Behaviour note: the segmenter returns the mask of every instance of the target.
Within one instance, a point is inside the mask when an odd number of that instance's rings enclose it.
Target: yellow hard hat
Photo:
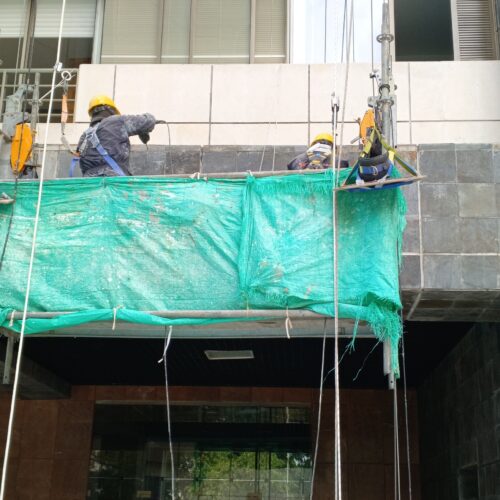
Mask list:
[[[322,134],[318,134],[311,143],[311,146],[319,142],[323,141],[327,141],[331,143],[333,145],[334,142],[332,134],[328,133],[320,133]]]
[[[109,97],[105,95],[96,95],[90,100],[88,110],[89,115],[93,115],[92,114],[93,109],[99,106],[107,106],[113,109],[115,113],[119,115],[120,113],[113,100]]]

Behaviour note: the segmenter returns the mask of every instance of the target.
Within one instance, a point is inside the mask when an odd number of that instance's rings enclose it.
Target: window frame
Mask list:
[[[106,0],[97,0],[97,7],[94,38],[94,48],[92,58],[92,63],[102,63],[102,42],[104,21],[105,3]],[[256,18],[257,0],[250,0],[250,21],[249,60],[248,64],[263,64],[256,62],[255,52],[256,40]],[[190,4],[190,24],[188,61],[187,64],[196,64],[193,52],[195,34],[196,14],[196,4],[197,0],[189,0]],[[165,6],[166,0],[162,0],[161,5],[159,19],[157,46],[157,64],[170,64],[162,61],[163,46],[163,38]],[[290,63],[290,38],[291,34],[290,25],[291,0],[286,0],[285,5],[286,12],[285,13],[286,20],[285,31],[285,59],[282,63]]]
[[[31,36],[34,36],[36,20],[36,8],[35,6],[36,0],[26,0],[25,10],[24,27],[21,34],[22,41],[21,44],[21,54],[19,62],[19,68],[28,68],[29,47],[28,47]],[[104,4],[105,0],[96,0],[96,9],[94,21],[94,33],[92,39],[93,42],[91,60],[92,63],[100,62],[102,36],[102,32],[104,19]]]
[[[460,50],[460,40],[458,20],[458,13],[457,0],[450,0],[451,17],[452,25],[452,36],[454,60],[457,61],[461,61]],[[494,60],[498,60],[500,56],[499,37],[499,27],[497,23],[498,16],[496,10],[496,6],[498,3],[493,0],[488,0],[490,10],[492,25],[491,23],[491,28],[493,36],[493,42]]]

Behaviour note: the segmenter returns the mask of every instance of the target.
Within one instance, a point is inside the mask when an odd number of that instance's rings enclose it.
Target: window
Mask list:
[[[56,55],[61,9],[61,0],[28,0],[24,2],[19,0],[1,0],[0,5],[0,58],[3,62],[2,68],[11,69],[18,67],[25,68],[52,68]],[[67,0],[64,20],[61,53],[61,61],[64,67],[77,68],[81,63],[91,63],[93,44],[95,19],[96,15],[96,0]],[[30,54],[30,31],[33,36],[33,55]]]
[[[223,63],[286,62],[287,0],[146,0],[140,3],[134,0],[107,0],[105,9],[101,63],[150,63],[154,62],[171,63]]]
[[[310,0],[306,2],[293,0],[291,10],[291,58],[293,63],[332,63],[345,61],[347,57],[347,46],[346,42],[350,24],[349,20],[350,14],[348,7],[349,3],[342,0]],[[380,62],[380,44],[376,41],[376,37],[380,32],[382,20],[382,8],[383,0],[355,0],[353,8],[353,20],[350,57],[351,62],[372,62],[372,48],[374,63]]]
[[[15,92],[20,81],[34,82],[34,72],[40,73],[40,95],[44,94],[51,88],[52,69],[56,60],[62,2],[58,0],[0,0],[0,70],[6,70],[0,77],[4,89],[3,98]],[[83,63],[88,63],[92,61],[97,4],[98,0],[66,0],[66,6],[63,25],[60,60],[64,68],[77,68]],[[75,78],[68,88],[69,111],[72,115],[75,93]],[[53,110],[53,119],[58,121],[62,102],[56,97]],[[41,103],[39,118],[44,118],[48,107],[48,99]],[[16,73],[16,68],[24,70],[22,76]],[[0,102],[0,115],[3,109],[3,102]]]
[[[396,57],[398,61],[437,61],[454,59],[452,29],[452,19],[450,5],[450,0],[420,0],[416,2],[412,0],[398,0],[394,3],[395,17]]]
[[[199,500],[253,499],[266,500],[276,499],[305,500],[310,498],[311,470],[311,437],[309,408],[225,406],[174,406],[171,411],[176,498]],[[87,499],[92,500],[130,500],[141,498],[159,500],[171,497],[171,466],[164,405],[119,405],[99,404],[95,410],[93,443],[90,460]]]
[[[474,60],[489,60],[497,58],[497,45],[495,31],[495,8],[492,0],[423,0],[416,2],[409,0],[398,0],[395,4],[396,48],[397,60],[404,61]]]
[[[497,58],[497,46],[494,27],[495,21],[495,4],[490,0],[451,0],[452,4],[454,40],[454,52],[456,60],[489,60]]]

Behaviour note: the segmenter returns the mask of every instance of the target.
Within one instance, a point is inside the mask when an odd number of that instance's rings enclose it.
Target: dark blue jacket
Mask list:
[[[130,175],[129,168],[130,142],[129,137],[135,135],[150,133],[154,129],[155,123],[155,117],[148,113],[140,115],[115,115],[108,117],[96,122],[91,122],[91,127],[98,126],[97,131],[97,136],[101,144],[108,153],[122,169],[126,175]],[[117,175],[95,148],[85,140],[85,133],[81,136],[76,150],[80,153],[80,166],[83,176],[115,176]]]

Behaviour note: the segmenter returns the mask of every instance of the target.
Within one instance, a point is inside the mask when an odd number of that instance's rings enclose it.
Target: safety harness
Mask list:
[[[85,132],[85,136],[80,149],[81,154],[85,152],[89,143],[101,155],[104,160],[118,176],[126,176],[122,169],[115,160],[111,157],[107,151],[102,145],[97,135],[97,131],[99,128],[101,121],[96,126],[88,128]],[[75,156],[71,162],[69,176],[73,177],[76,166],[80,160],[80,156]]]
[[[370,182],[378,182],[381,184],[373,187],[382,188],[380,189],[397,187],[408,182],[402,178],[402,183],[383,184],[384,180],[390,178],[395,168],[395,162],[413,177],[417,177],[418,173],[409,164],[405,162],[393,147],[389,145],[380,132],[375,124],[366,140],[362,151],[358,159],[351,172],[344,182],[343,187],[352,184],[354,179],[356,184],[360,186],[360,190],[369,188],[363,188],[363,184]],[[376,139],[380,142],[386,153],[375,157],[369,157]]]

